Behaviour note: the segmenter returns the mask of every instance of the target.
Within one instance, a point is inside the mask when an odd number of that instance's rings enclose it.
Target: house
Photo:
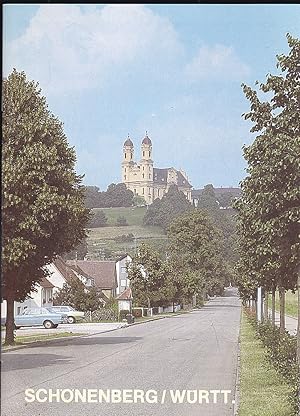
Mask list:
[[[25,308],[38,307],[48,307],[53,305],[53,295],[60,289],[62,289],[65,283],[70,283],[74,279],[79,279],[87,286],[91,286],[93,282],[92,278],[85,275],[82,271],[77,273],[72,270],[61,257],[58,256],[53,262],[43,267],[47,271],[47,276],[43,277],[40,282],[36,284],[35,291],[32,291],[27,297],[24,302],[15,302],[15,315],[23,312]],[[1,304],[1,316],[6,318],[6,301],[4,300]]]
[[[116,290],[118,286],[116,266],[116,261],[86,260],[68,260],[67,264],[74,272],[79,273],[83,273],[93,279],[94,286],[100,291],[108,298],[115,297],[116,295]]]
[[[116,261],[117,285],[118,283],[116,290],[116,295],[117,295],[121,294],[124,290],[128,288],[130,284],[130,280],[128,279],[127,266],[128,264],[132,262],[132,258],[127,254],[125,254]]]

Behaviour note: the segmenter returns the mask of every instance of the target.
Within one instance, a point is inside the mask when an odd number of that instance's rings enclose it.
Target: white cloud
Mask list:
[[[77,5],[46,4],[40,6],[36,14],[32,19],[26,31],[23,35],[4,46],[4,74],[9,73],[13,67],[26,72],[30,77],[40,81],[41,86],[48,91],[71,91],[100,86],[104,83],[107,77],[129,71],[142,65],[150,65],[154,68],[179,56],[182,51],[176,32],[168,19],[156,15],[147,7],[140,5],[109,5],[99,8],[83,8]]]
[[[187,77],[191,81],[195,81],[210,78],[220,77],[222,79],[235,79],[239,80],[244,77],[249,75],[250,71],[249,67],[240,60],[232,47],[230,47],[218,44],[212,47],[203,46],[199,49],[194,58],[185,68]]]

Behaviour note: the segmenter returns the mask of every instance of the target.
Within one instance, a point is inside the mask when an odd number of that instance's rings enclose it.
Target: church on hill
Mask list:
[[[152,143],[146,132],[146,135],[143,139],[141,145],[141,159],[138,163],[134,161],[134,145],[128,135],[128,137],[123,146],[122,177],[122,182],[136,195],[138,195],[144,198],[147,204],[151,204],[155,199],[160,198],[167,192],[171,184],[176,184],[179,190],[183,192],[188,200],[188,201],[192,203],[192,197],[191,193],[192,187],[185,172],[182,170],[177,170],[173,167],[167,168],[155,168],[153,165],[154,163],[152,159]]]

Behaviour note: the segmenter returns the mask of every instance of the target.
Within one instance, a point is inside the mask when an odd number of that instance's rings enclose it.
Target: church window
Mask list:
[[[145,151],[143,151],[143,158],[145,155]]]
[[[149,179],[151,179],[151,174],[149,174]]]
[[[160,194],[160,190],[158,188],[157,193],[158,197]]]
[[[124,179],[126,180],[126,175],[124,175]]]
[[[125,152],[125,160],[127,156],[127,155]]]
[[[143,179],[144,177],[144,172],[142,175]]]
[[[144,188],[142,188],[142,194],[144,194]]]

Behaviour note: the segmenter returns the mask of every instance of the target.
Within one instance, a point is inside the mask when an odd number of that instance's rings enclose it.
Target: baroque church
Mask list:
[[[153,203],[154,199],[161,198],[167,192],[171,184],[176,184],[179,190],[183,192],[188,200],[188,201],[192,203],[192,197],[191,193],[192,187],[185,172],[181,170],[177,171],[174,167],[168,168],[156,168],[153,166],[152,153],[152,143],[146,132],[146,135],[142,141],[141,146],[141,159],[139,163],[134,162],[134,145],[128,135],[128,137],[123,146],[122,177],[122,182],[136,195],[143,197],[148,205]]]

